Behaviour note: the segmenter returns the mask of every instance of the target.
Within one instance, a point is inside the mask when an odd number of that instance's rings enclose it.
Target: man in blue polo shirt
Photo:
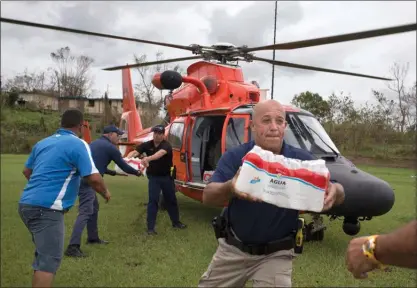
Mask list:
[[[75,222],[70,241],[64,255],[71,257],[85,257],[86,255],[80,250],[81,238],[83,230],[87,225],[87,244],[108,244],[108,241],[99,238],[97,222],[98,217],[99,205],[97,197],[92,188],[87,182],[82,181],[80,186],[79,195],[79,213]],[[119,130],[116,126],[112,125],[104,127],[102,136],[90,144],[91,151],[93,160],[98,170],[101,175],[107,174],[113,176],[117,175],[116,172],[107,168],[111,161],[114,161],[125,173],[141,176],[141,172],[131,167],[124,161],[120,152],[116,147],[120,136],[125,133]]]
[[[74,205],[77,195],[81,178],[85,179],[90,185],[108,201],[110,199],[110,195],[92,159],[88,144],[78,137],[83,134],[83,115],[78,109],[69,109],[64,112],[61,119],[61,128],[54,134],[38,142],[33,148],[30,155],[25,164],[23,174],[29,180],[20,198],[18,211],[22,220],[31,234],[36,248],[34,261],[32,265],[34,271],[32,283],[32,287],[51,287],[54,276],[60,265],[64,250],[64,213]]]
[[[226,151],[222,156],[215,171],[203,193],[203,203],[211,205],[222,206],[228,200],[229,204],[225,211],[227,221],[226,238],[219,238],[219,246],[207,270],[202,276],[199,283],[199,287],[243,287],[248,280],[253,280],[254,287],[286,287],[291,286],[292,262],[294,255],[294,232],[297,228],[299,211],[280,208],[233,189],[243,157],[256,145],[264,149],[289,158],[304,160],[312,160],[316,158],[306,151],[290,146],[283,141],[286,124],[285,111],[278,101],[267,100],[257,104],[254,108],[251,127],[254,137],[254,141],[240,145]],[[337,183],[330,183],[325,195],[325,211],[333,205],[339,205],[344,199],[343,187]]]

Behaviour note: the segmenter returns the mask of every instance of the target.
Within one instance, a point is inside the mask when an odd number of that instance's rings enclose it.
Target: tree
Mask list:
[[[136,98],[139,103],[141,113],[140,114],[142,122],[145,127],[153,125],[159,120],[158,114],[161,112],[164,102],[164,96],[163,91],[159,91],[153,86],[152,81],[153,76],[157,73],[161,73],[166,70],[172,70],[182,73],[179,64],[171,67],[167,64],[156,64],[158,65],[136,67],[140,78],[138,83],[134,85]],[[143,54],[139,56],[134,55],[134,61],[138,64],[147,62],[147,54]],[[164,59],[162,52],[158,51],[156,54],[156,61],[160,61]]]
[[[412,131],[417,131],[417,105],[416,86],[416,82],[414,82],[414,84],[404,96],[404,100],[408,105],[409,110],[408,117],[408,125],[407,130]]]
[[[47,76],[44,71],[36,72],[29,72],[26,68],[23,73],[19,73],[19,74],[10,79],[6,79],[5,81],[2,81],[2,90],[6,91],[10,91],[12,90],[20,92],[30,92],[34,93],[38,92],[42,92],[48,89],[48,85]]]
[[[398,120],[398,124],[401,132],[404,132],[405,127],[410,124],[410,113],[412,108],[408,102],[409,100],[406,94],[407,94],[406,88],[404,82],[407,76],[409,67],[409,63],[404,64],[406,65],[402,65],[395,63],[390,67],[390,72],[394,80],[388,83],[387,85],[390,90],[396,93],[397,107],[399,116]]]
[[[88,56],[81,55],[77,56],[71,55],[70,47],[67,46],[49,54],[56,65],[56,69],[52,69],[52,80],[55,92],[56,90],[60,97],[86,97],[92,85],[92,79],[88,74],[90,68],[94,61],[94,59]]]
[[[321,121],[325,119],[325,118],[329,116],[329,106],[326,100],[323,99],[319,94],[315,93],[311,93],[310,91],[306,91],[299,94],[300,95],[295,95],[291,102],[292,104],[301,108],[307,110],[316,116],[320,122]]]

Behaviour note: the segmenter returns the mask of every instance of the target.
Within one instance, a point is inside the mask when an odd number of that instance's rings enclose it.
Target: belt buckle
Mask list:
[[[255,246],[251,244],[247,244],[246,246],[245,244],[247,252],[252,255],[256,254],[255,253],[254,248]]]
[[[266,255],[268,251],[268,245],[256,245],[252,244],[254,245],[247,245],[248,249],[250,254],[255,255]]]

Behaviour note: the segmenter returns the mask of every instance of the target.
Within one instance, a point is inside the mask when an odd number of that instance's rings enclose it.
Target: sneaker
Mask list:
[[[172,228],[180,229],[184,229],[188,227],[184,224],[180,222],[177,223],[172,225],[174,227]]]
[[[79,247],[75,245],[69,245],[66,250],[65,253],[66,256],[70,257],[83,258],[88,256],[86,255],[81,251],[80,247]]]
[[[157,232],[153,229],[148,229],[147,232],[148,235],[157,235]]]
[[[87,240],[86,244],[109,244],[109,242],[105,240],[99,239],[97,240]]]

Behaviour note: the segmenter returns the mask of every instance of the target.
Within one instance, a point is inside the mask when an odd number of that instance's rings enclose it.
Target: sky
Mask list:
[[[221,41],[238,45],[259,46],[273,44],[274,12],[274,1],[257,2],[253,1],[236,2],[220,1],[167,2],[155,1],[98,2],[92,1],[1,1],[1,16],[10,18],[156,41],[187,45],[194,44],[211,45]],[[148,61],[155,60],[156,51],[162,51],[165,58],[193,56],[190,51],[145,44],[48,30],[5,23],[1,23],[1,75],[8,78],[24,71],[41,71],[55,66],[50,57],[50,53],[68,45],[74,54],[92,56],[95,61],[90,72],[93,77],[94,95],[102,95],[108,89],[110,98],[122,98],[121,71],[103,71],[102,68],[134,63],[133,55],[146,54]],[[345,1],[324,2],[314,1],[286,1],[278,3],[276,43],[301,40],[412,23],[416,23],[416,1],[359,1],[355,2]],[[389,69],[394,62],[410,65],[406,85],[411,86],[416,80],[416,31],[400,34],[315,47],[284,51],[276,51],[276,60],[385,77],[390,76]],[[388,93],[386,81],[275,66],[274,99],[288,104],[295,95],[308,90],[319,94],[326,99],[333,93],[350,94],[356,103],[362,104],[373,100],[372,89]],[[271,89],[272,68],[271,64],[260,62],[240,63],[246,81],[256,80],[262,88]],[[256,56],[272,59],[272,51],[255,52]],[[132,84],[139,83],[139,73],[132,68]],[[193,61],[176,62],[184,71]]]

